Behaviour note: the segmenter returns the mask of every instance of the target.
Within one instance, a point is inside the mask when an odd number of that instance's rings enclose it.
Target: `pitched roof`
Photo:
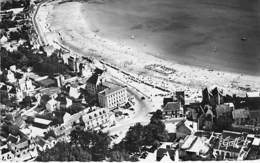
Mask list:
[[[93,84],[97,84],[99,76],[97,75],[99,74],[94,73],[87,81],[87,83]]]
[[[248,97],[260,97],[260,92],[247,92],[246,95]]]
[[[21,116],[19,116],[18,118],[17,116],[15,123],[18,127],[22,127],[25,123],[25,122]]]
[[[123,87],[116,85],[112,85],[114,86],[109,86],[109,87],[100,92],[99,93],[103,95],[108,95],[112,93],[120,90],[124,88]]]
[[[47,87],[48,87],[52,86],[56,84],[56,81],[52,79],[48,78],[38,81],[42,86]]]
[[[104,71],[101,69],[97,68],[94,70],[95,74],[101,75]]]
[[[156,155],[157,159],[157,161],[159,161],[163,158],[167,151],[167,150],[163,148],[159,148],[157,151]]]
[[[173,97],[165,97],[163,100],[163,106],[164,106],[169,102],[173,102]]]
[[[2,85],[2,88],[1,86],[0,90],[7,91],[7,85]]]
[[[188,134],[191,134],[192,131],[191,128],[185,125],[185,120],[183,120],[179,122],[176,124],[176,132],[180,131],[179,128],[184,127],[184,130],[186,131],[182,131],[180,132],[184,132]]]
[[[255,137],[252,143],[252,145],[259,146],[260,146],[260,138],[257,138]]]
[[[206,139],[202,137],[197,137],[197,138],[193,143],[191,146],[187,151],[192,152],[206,154],[209,150],[210,149],[209,145],[208,145],[205,143]]]
[[[183,149],[187,149],[191,148],[193,144],[194,144],[197,139],[197,136],[193,135],[190,135],[186,138],[185,138],[184,142],[181,147]]]
[[[180,102],[168,102],[164,108],[163,107],[163,111],[179,111],[180,109]]]
[[[10,141],[12,143],[16,143],[18,140],[19,139],[15,136],[11,134],[9,134],[8,138],[7,136],[7,141]]]
[[[41,146],[42,148],[46,143],[46,141],[44,139],[40,138],[37,140],[37,144]]]
[[[28,140],[27,140],[20,142],[16,144],[16,148],[21,149],[26,148],[24,147],[28,147],[29,143]]]
[[[34,118],[34,122],[37,123],[47,125],[49,125],[52,121],[46,119],[38,118]]]
[[[17,88],[13,87],[9,90],[9,93],[16,94],[16,89]]]

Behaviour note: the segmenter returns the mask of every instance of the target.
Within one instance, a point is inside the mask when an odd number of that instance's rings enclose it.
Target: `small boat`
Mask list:
[[[246,41],[248,39],[246,37],[242,37],[241,39],[242,41]]]
[[[133,35],[132,34],[130,38],[132,39],[135,39],[135,36]]]

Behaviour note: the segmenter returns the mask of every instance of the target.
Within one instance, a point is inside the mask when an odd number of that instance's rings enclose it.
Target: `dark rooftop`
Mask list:
[[[56,81],[52,79],[48,78],[46,79],[44,79],[37,82],[42,86],[46,87],[55,86],[56,85]]]
[[[101,75],[104,71],[98,68],[97,67],[94,71],[95,74]]]
[[[96,84],[98,82],[98,78],[99,78],[98,74],[94,73],[87,81],[87,83],[94,84]]]
[[[164,108],[162,109],[165,111],[179,111],[180,109],[180,103],[178,102],[168,102]]]

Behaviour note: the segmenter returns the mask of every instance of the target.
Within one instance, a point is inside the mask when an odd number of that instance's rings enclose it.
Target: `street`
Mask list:
[[[130,127],[139,122],[144,125],[148,124],[150,120],[150,115],[149,117],[148,113],[153,111],[154,110],[151,101],[147,99],[145,100],[143,100],[140,98],[144,96],[133,90],[128,88],[127,90],[130,95],[130,96],[134,96],[135,100],[135,106],[134,104],[135,112],[131,117],[130,115],[130,117],[118,122],[115,126],[111,127],[104,131],[107,131],[111,134],[109,135],[114,135],[116,134],[120,136],[117,139],[113,140],[113,143],[117,143],[121,141],[125,136],[126,133]]]

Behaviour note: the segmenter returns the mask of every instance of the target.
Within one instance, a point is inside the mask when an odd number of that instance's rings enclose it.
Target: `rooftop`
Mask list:
[[[41,94],[50,96],[57,93],[57,94],[61,92],[60,88],[56,87],[49,87],[51,88],[41,89],[40,92]]]
[[[260,97],[260,92],[247,92],[246,95],[248,97],[252,97],[250,98],[255,97]]]
[[[246,139],[247,134],[243,133],[228,131],[223,131],[222,135],[220,137],[217,141],[217,142],[213,147],[213,148],[221,150],[228,151],[232,152],[239,153]]]
[[[50,120],[39,118],[34,118],[34,122],[37,123],[47,125],[48,125],[52,122]]]
[[[168,102],[164,108],[162,109],[165,111],[179,111],[180,109],[180,102]]]
[[[125,88],[122,86],[107,82],[104,82],[101,84],[107,88],[105,89],[99,93],[103,95],[108,95],[115,92],[120,90]]]
[[[54,86],[56,83],[56,81],[52,79],[48,78],[46,79],[45,79],[38,81],[39,84],[45,87],[47,87]]]
[[[95,73],[87,80],[87,83],[93,84],[97,84],[99,77],[99,75]]]

